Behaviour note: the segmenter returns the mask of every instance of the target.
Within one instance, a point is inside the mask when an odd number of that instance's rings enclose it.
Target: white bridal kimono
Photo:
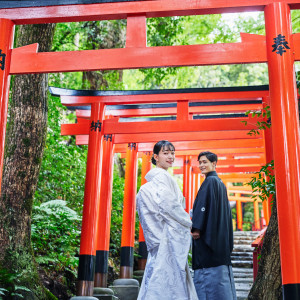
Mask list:
[[[184,209],[184,198],[176,182],[168,172],[161,168],[155,168],[148,172],[145,178],[148,182],[141,187],[137,197],[137,208],[148,251],[148,257],[145,271],[139,295],[137,300],[198,300],[198,299],[188,266],[187,259],[191,239],[190,228],[192,224],[189,216]]]

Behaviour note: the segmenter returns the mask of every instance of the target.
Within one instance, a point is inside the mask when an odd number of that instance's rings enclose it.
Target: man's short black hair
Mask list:
[[[203,151],[205,152],[201,152],[198,156],[198,162],[200,159],[200,157],[205,156],[206,156],[207,159],[211,162],[216,162],[217,164],[218,158],[216,154],[209,151]]]

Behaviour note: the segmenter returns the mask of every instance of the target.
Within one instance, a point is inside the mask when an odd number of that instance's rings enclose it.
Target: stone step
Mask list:
[[[249,292],[252,286],[252,283],[235,283],[236,290],[238,291],[242,291]]]
[[[231,261],[233,266],[236,267],[248,268],[252,268],[253,264],[252,260],[233,260]]]
[[[252,257],[246,256],[231,256],[231,261],[232,261],[236,262],[243,261],[253,262],[253,261]]]
[[[253,282],[253,274],[250,275],[252,276],[242,273],[237,273],[239,274],[234,274],[234,279],[237,280],[240,278],[242,279],[246,279],[250,281],[251,279]]]
[[[254,240],[255,242],[256,237],[255,236],[253,237],[249,237],[251,236],[247,237],[238,236],[233,238],[234,242],[243,241],[249,241],[247,242],[252,243]]]
[[[240,257],[236,259],[237,258],[232,257],[231,260],[232,262],[237,263],[241,262],[242,263],[249,262],[247,263],[253,264],[253,260],[251,258],[247,257]]]
[[[244,255],[236,255],[235,252],[232,256],[231,254],[231,259],[234,260],[253,260],[252,254],[247,252],[245,252]]]
[[[241,234],[240,235],[234,234],[234,239],[240,239],[238,238],[243,239],[256,239],[258,235],[259,236],[258,234],[251,235],[247,235]]]
[[[233,273],[253,273],[253,270],[250,268],[245,268],[233,267]]]
[[[234,238],[238,237],[247,238],[251,237],[251,238],[259,236],[259,233],[255,232],[254,233],[250,233],[242,232],[244,233],[239,232],[235,232],[233,236],[234,236]]]
[[[234,235],[246,235],[244,236],[251,235],[259,235],[260,232],[258,231],[234,231]]]
[[[237,300],[246,300],[248,297],[248,292],[240,291],[239,291],[235,294],[237,294]]]
[[[237,294],[237,300],[246,300],[253,284],[253,253],[254,247],[251,246],[251,244],[258,236],[260,232],[234,232],[234,247],[231,258],[232,258],[233,272],[235,283],[236,290]]]
[[[253,252],[254,248],[254,247],[246,245],[234,245],[233,252]]]
[[[239,262],[232,261],[233,268],[234,267],[240,267],[247,268],[251,268],[253,267],[253,263],[248,261],[237,261]]]
[[[234,241],[234,245],[247,245],[251,246],[251,245],[253,241],[252,239],[250,240],[242,240]]]
[[[239,256],[244,256],[253,257],[253,253],[251,252],[240,252],[236,251],[232,253],[234,254],[232,255]]]
[[[243,277],[245,278],[240,277],[234,278],[235,283],[242,283],[253,284],[253,276],[251,277]]]

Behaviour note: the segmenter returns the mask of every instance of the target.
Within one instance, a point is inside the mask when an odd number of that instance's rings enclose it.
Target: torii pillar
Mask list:
[[[148,253],[142,228],[140,223],[139,225],[139,247],[138,270],[144,270],[146,265]],[[150,152],[145,152],[142,157],[142,161],[141,180],[141,185],[145,184],[147,181],[144,176],[150,171],[151,167],[151,157]]]
[[[99,210],[99,204],[101,184],[102,156],[102,150],[103,134],[102,127],[105,108],[105,104],[101,103],[93,103],[91,106],[91,113],[89,139],[86,175],[83,212],[80,248],[78,273],[77,296],[93,296],[96,250],[97,234],[97,225]]]
[[[183,159],[183,194],[185,198],[185,202],[186,207],[185,209],[187,213],[189,213],[191,208],[191,197],[190,193],[191,177],[191,173],[192,169],[191,164],[191,158],[193,157],[185,155]]]
[[[275,162],[276,190],[280,251],[283,292],[283,300],[289,300],[300,299],[300,183],[300,147],[298,106],[294,62],[294,48],[292,34],[290,8],[288,4],[280,2],[275,2],[265,6],[266,37],[269,74],[269,80],[271,103],[271,112],[274,164]]]
[[[194,178],[193,183],[193,190],[191,202],[191,207],[192,209],[195,200],[197,196],[200,186],[200,173],[196,172],[193,172],[194,168],[192,168],[193,180]]]
[[[3,166],[4,152],[5,140],[6,128],[7,116],[9,93],[9,86],[10,78],[9,74],[11,57],[11,51],[13,43],[14,29],[14,23],[10,20],[4,19],[0,19],[0,33],[1,31],[0,40],[0,193],[1,191],[1,186]]]
[[[113,158],[114,151],[113,136],[111,135],[104,135],[103,148],[102,171],[101,189],[100,196],[99,212],[98,223],[97,236],[96,259],[95,272],[94,287],[107,287],[108,269],[109,246],[110,240],[111,211],[112,201],[113,170],[114,167]]]
[[[121,259],[120,274],[120,278],[132,278],[133,274],[133,257],[135,234],[136,205],[137,172],[137,145],[134,143],[129,143],[126,156],[125,183],[124,194],[123,217],[122,229],[121,248]]]

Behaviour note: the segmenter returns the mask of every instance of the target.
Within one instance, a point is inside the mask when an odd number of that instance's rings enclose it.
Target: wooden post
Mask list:
[[[239,200],[237,200],[236,203],[236,207],[237,223],[237,230],[242,231],[243,231],[243,217],[242,206],[242,202]],[[236,197],[240,197],[241,195],[240,193],[236,193]]]
[[[200,173],[196,173],[194,174],[195,178],[194,191],[193,197],[193,201],[195,200],[200,187]],[[192,204],[193,206],[193,203]]]
[[[255,201],[254,199],[253,203],[254,209],[254,222],[255,230],[259,230],[261,229],[260,222],[259,209],[259,205],[258,201]]]
[[[265,6],[266,39],[268,64],[269,72],[269,82],[271,102],[271,114],[274,161],[275,165],[277,206],[280,252],[282,281],[283,289],[283,299],[288,300],[299,299],[300,291],[300,190],[300,150],[299,127],[298,96],[296,86],[296,82],[294,64],[294,49],[291,23],[290,8],[288,4],[281,2],[273,2]]]
[[[108,267],[109,246],[110,240],[111,209],[112,201],[113,170],[114,166],[113,157],[114,150],[113,137],[112,135],[104,135],[103,148],[102,171],[101,187],[100,198],[99,211],[98,224],[97,235],[96,258],[95,272],[94,287],[107,287]]]
[[[10,78],[9,74],[11,58],[11,51],[13,43],[14,27],[14,23],[10,20],[4,19],[0,19],[0,73],[0,193],[1,191],[1,186],[3,167],[4,152],[6,129],[7,116],[9,93],[9,88]]]
[[[184,155],[183,168],[183,194],[185,198],[186,204],[186,212],[190,213],[189,212],[192,206],[191,205],[190,184],[191,186],[191,156]]]
[[[121,245],[121,257],[120,278],[132,278],[133,274],[133,254],[134,244],[135,230],[136,208],[136,195],[137,173],[137,151],[135,143],[129,143],[128,146],[126,158],[125,183],[124,197],[123,216],[122,232]]]
[[[138,270],[144,270],[146,265],[148,253],[142,228],[140,223],[139,226],[139,251],[138,266]],[[141,180],[141,185],[145,184],[147,182],[145,178],[145,175],[150,171],[151,167],[151,157],[150,152],[145,152],[142,157],[142,161]]]
[[[84,201],[82,225],[79,261],[78,273],[77,296],[93,296],[94,280],[95,264],[97,223],[99,211],[99,205],[101,182],[102,156],[102,143],[103,139],[102,128],[105,106],[103,103],[95,103],[91,105],[91,114],[89,140],[86,176],[85,186]]]

